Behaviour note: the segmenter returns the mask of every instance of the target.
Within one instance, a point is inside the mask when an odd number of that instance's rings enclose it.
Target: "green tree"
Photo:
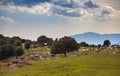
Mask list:
[[[6,44],[6,40],[2,38],[0,38],[0,46],[5,45]]]
[[[54,54],[64,54],[65,58],[67,56],[66,53],[68,52],[72,52],[79,49],[79,47],[77,43],[73,38],[65,36],[66,37],[61,38],[59,41],[55,42],[51,49],[51,53]]]
[[[99,44],[98,43],[98,47],[101,47],[103,45]]]
[[[85,42],[81,42],[80,45],[81,46],[85,47],[90,46]]]
[[[58,38],[56,38],[55,41],[56,43],[58,40]]]
[[[14,46],[10,44],[8,44],[0,46],[0,59],[4,59],[14,56],[14,52],[15,48]]]
[[[1,33],[0,35],[0,46],[1,46],[5,44],[6,44],[6,42],[5,38]]]
[[[103,46],[106,46],[107,47],[111,45],[111,42],[109,40],[105,40],[103,44]]]
[[[18,56],[20,56],[24,54],[24,50],[23,49],[19,47],[20,48],[16,48],[15,53],[16,58],[18,58]]]
[[[15,37],[10,38],[9,41],[10,44],[16,44],[17,42],[21,42],[21,38],[17,36],[13,36]]]
[[[25,42],[25,46],[24,44],[25,49],[29,50],[30,46],[31,46],[30,42],[26,41],[28,42]]]
[[[22,42],[21,41],[17,41],[16,40],[15,45],[19,47],[22,46]]]
[[[1,34],[0,35],[0,39],[3,38],[5,37]]]
[[[43,36],[38,37],[37,42],[38,44],[43,45],[47,44],[48,45],[52,45],[53,41],[53,39],[51,38],[49,38],[43,35]]]

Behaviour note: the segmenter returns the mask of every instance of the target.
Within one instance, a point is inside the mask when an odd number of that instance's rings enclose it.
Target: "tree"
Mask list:
[[[18,58],[18,56],[20,56],[24,54],[24,50],[23,49],[19,47],[20,48],[16,48],[15,53],[16,58]]]
[[[101,47],[103,45],[99,44],[98,43],[98,47]]]
[[[14,56],[21,56],[19,55],[23,54],[23,49],[21,47],[22,43],[20,38],[18,37],[14,37],[10,38],[8,37],[4,37],[4,36],[0,34],[0,59],[4,59]],[[16,47],[17,49],[15,49]],[[18,47],[19,47],[20,48],[18,48]],[[21,50],[21,51],[20,52],[20,50]]]
[[[14,52],[15,48],[13,45],[9,44],[5,44],[5,45],[0,46],[0,59],[6,59],[6,58],[14,56]]]
[[[65,36],[66,37],[61,38],[59,41],[55,42],[51,49],[51,53],[54,54],[64,54],[65,58],[67,56],[66,53],[68,52],[72,52],[79,49],[79,47],[77,43],[73,38]]]
[[[5,38],[1,33],[0,35],[0,46],[1,46],[5,44],[6,44],[6,42]]]
[[[81,42],[80,45],[81,46],[85,47],[90,46],[85,42]]]
[[[37,42],[38,44],[43,45],[47,44],[48,45],[52,45],[53,41],[53,39],[51,38],[49,38],[43,35],[43,36],[38,37]]]
[[[0,35],[0,39],[3,38],[5,37],[1,34]]]
[[[0,38],[0,46],[5,45],[6,44],[6,40],[2,38]]]
[[[25,42],[25,47],[24,45],[25,49],[29,50],[30,46],[30,42]]]
[[[22,46],[22,42],[20,41],[16,41],[15,44],[17,46]]]
[[[111,42],[109,40],[105,40],[103,44],[103,46],[107,46],[106,47],[110,46]]]
[[[21,42],[21,38],[17,37],[19,36],[15,36],[9,39],[9,41],[10,44],[16,44],[16,42]]]
[[[58,38],[56,38],[55,41],[56,43],[58,40]]]
[[[26,39],[21,39],[21,42],[24,43],[26,42]]]

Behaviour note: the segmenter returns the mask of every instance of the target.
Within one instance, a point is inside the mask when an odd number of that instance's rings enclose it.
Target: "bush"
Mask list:
[[[29,50],[30,46],[30,42],[25,42],[25,46],[24,44],[25,49]]]
[[[20,56],[24,54],[24,50],[23,49],[19,47],[20,48],[16,48],[15,53],[16,59],[18,55],[19,56]]]
[[[14,56],[14,52],[15,48],[14,46],[10,44],[8,44],[0,46],[0,59],[6,59],[6,58]]]

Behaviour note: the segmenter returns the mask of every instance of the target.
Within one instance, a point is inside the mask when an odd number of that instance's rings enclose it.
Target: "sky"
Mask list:
[[[18,36],[22,38],[28,39],[35,40],[40,36],[42,35],[46,35],[48,37],[55,38],[59,38],[64,36],[68,36],[76,34],[80,34],[86,32],[94,32],[102,34],[119,33],[120,33],[120,0],[0,0],[0,34],[2,34],[5,36],[10,36],[10,37],[14,36]]]

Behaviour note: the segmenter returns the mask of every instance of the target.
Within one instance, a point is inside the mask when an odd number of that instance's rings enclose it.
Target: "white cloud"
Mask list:
[[[115,20],[120,19],[120,14],[117,12],[120,12],[119,10],[116,10],[111,7],[111,6],[102,6],[99,8],[91,11],[94,11],[92,13],[94,18],[98,19],[99,20],[103,20],[101,21],[105,20],[103,21],[110,20]]]
[[[65,0],[67,1],[61,0],[52,0],[54,1],[47,3],[49,2],[40,3],[36,5],[30,6],[32,7],[25,6],[9,5],[0,5],[0,11],[6,11],[13,12],[18,11],[26,13],[37,14],[41,14],[52,15],[50,14],[61,16],[68,18],[77,19],[79,20],[84,19],[82,20],[87,19],[91,19],[100,21],[113,20],[120,19],[120,10],[117,10],[111,7],[112,6],[105,5],[107,6],[102,6],[97,3],[96,3],[92,0],[84,0],[86,1],[78,0]]]
[[[49,3],[41,3],[39,4],[31,7],[23,6],[16,6],[16,10],[27,13],[36,14],[49,14],[51,9],[51,6],[53,6]]]
[[[0,22],[4,22],[8,23],[6,22],[15,23],[15,21],[9,17],[1,16],[0,17]]]
[[[40,4],[30,7],[25,6],[21,6],[9,5],[0,5],[0,11],[2,11],[13,12],[18,11],[26,13],[37,14],[47,14],[49,11],[51,7],[51,4],[49,3],[40,3]]]
[[[0,5],[0,11],[9,12],[15,12],[16,10],[16,6],[10,5]]]

